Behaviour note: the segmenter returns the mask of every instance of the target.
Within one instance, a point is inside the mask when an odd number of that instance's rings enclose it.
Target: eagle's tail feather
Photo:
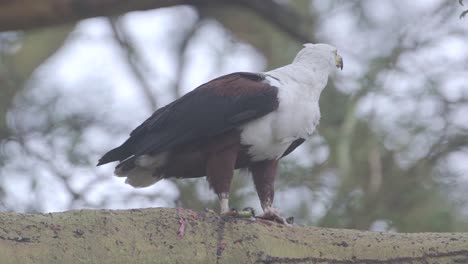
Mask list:
[[[128,172],[126,181],[124,182],[134,187],[139,188],[147,187],[157,182],[163,178],[161,177],[153,176],[153,170],[137,166],[133,169]]]
[[[130,171],[136,168],[135,160],[135,156],[133,155],[122,161],[115,167],[114,174],[119,177],[123,177],[127,176]]]
[[[99,159],[97,166],[111,162],[116,161],[120,161],[126,159],[129,155],[123,145],[122,146],[115,148],[106,153],[101,159]]]
[[[117,165],[114,172],[116,176],[123,177],[127,177],[125,182],[128,184],[138,188],[150,186],[163,178],[163,173],[158,173],[158,169],[165,164],[167,157],[167,153],[163,153],[158,155],[152,156],[147,155],[137,156],[133,155],[122,161]]]

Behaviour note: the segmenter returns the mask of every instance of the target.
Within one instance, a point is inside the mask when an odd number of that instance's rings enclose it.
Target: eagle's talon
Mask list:
[[[221,217],[225,217],[244,218],[253,218],[255,217],[255,213],[254,209],[250,207],[246,207],[240,211],[234,208],[229,209],[229,211],[222,213],[220,213]]]
[[[212,209],[208,208],[204,207],[206,208],[203,208],[204,212],[209,213],[214,213],[216,212]]]
[[[277,211],[273,209],[268,209],[270,210],[265,210],[265,213],[261,216],[256,217],[260,219],[261,219],[275,222],[280,224],[284,224],[286,226],[292,226],[294,219],[293,217],[290,217],[287,219],[280,215]]]
[[[239,215],[238,211],[236,210],[238,209],[232,208],[228,210],[228,211],[220,213],[221,217],[238,217]]]

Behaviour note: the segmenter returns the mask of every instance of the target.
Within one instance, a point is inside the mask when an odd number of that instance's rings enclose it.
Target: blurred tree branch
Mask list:
[[[293,38],[301,42],[312,42],[311,33],[312,26],[310,19],[306,18],[284,4],[280,4],[274,1],[258,0],[240,0],[230,1],[208,0],[146,0],[136,1],[114,0],[80,0],[68,1],[46,0],[26,0],[22,1],[0,1],[0,31],[18,30],[22,30],[66,23],[76,21],[81,19],[99,16],[110,16],[136,10],[143,10],[167,7],[179,5],[193,5],[197,7],[201,7],[233,5],[249,8],[288,34]]]
[[[272,23],[279,29],[287,33],[294,39],[302,43],[307,43],[314,42],[312,37],[313,21],[310,17],[302,16],[292,9],[280,4],[278,4],[272,1],[266,1],[258,0],[254,1],[250,0],[237,0],[240,4],[250,9]]]
[[[75,25],[65,25],[61,26],[48,28],[26,32],[20,37],[21,41],[21,45],[18,51],[12,54],[4,53],[0,53],[0,82],[2,93],[0,97],[0,140],[9,136],[10,132],[6,124],[6,114],[10,107],[12,102],[12,98],[23,88],[25,83],[36,69],[46,60],[51,56],[62,46],[69,34],[73,29]],[[2,4],[0,0],[0,15],[3,11]]]
[[[467,13],[468,15],[468,10],[464,10],[460,15],[460,19],[464,18]],[[464,0],[459,0],[459,4],[463,6],[464,6],[463,1]]]
[[[172,88],[169,90],[172,90],[174,99],[178,98],[182,96],[181,87],[182,82],[185,75],[185,69],[187,56],[186,52],[191,40],[192,40],[195,35],[200,28],[203,22],[203,18],[199,16],[195,22],[186,29],[184,30],[183,35],[178,42],[176,46],[177,49],[176,56],[177,67],[175,72],[175,76]]]
[[[144,10],[184,4],[190,4],[194,2],[211,2],[209,1],[171,0],[148,0],[136,1],[114,0],[76,0],[68,1],[46,0],[25,0],[23,1],[0,1],[0,31],[17,30],[23,30],[66,23],[90,17],[115,15],[129,11],[136,10]]]
[[[122,49],[126,56],[125,57],[128,65],[131,71],[140,85],[143,92],[145,101],[148,103],[151,112],[158,108],[158,104],[156,96],[153,94],[151,86],[147,80],[144,72],[140,69],[148,67],[142,67],[143,61],[141,57],[138,53],[129,35],[126,31],[124,25],[120,22],[119,18],[110,18],[108,19],[114,38]]]
[[[227,218],[223,219],[213,212],[197,213],[190,210],[161,208],[159,209],[107,210],[84,210],[45,214],[32,214],[0,213],[0,263],[7,263],[251,263],[423,263],[466,263],[468,256],[468,233],[435,233],[403,234],[304,227],[286,227],[266,221],[256,221]]]

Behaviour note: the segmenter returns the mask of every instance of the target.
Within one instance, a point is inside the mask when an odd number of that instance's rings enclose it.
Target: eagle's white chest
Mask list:
[[[320,118],[320,113],[317,93],[308,93],[307,88],[299,84],[293,80],[284,79],[280,82],[270,79],[270,82],[279,89],[278,95],[279,103],[279,108],[263,117],[245,124],[242,129],[241,138],[242,144],[249,145],[249,153],[255,161],[267,159],[275,159],[280,158],[293,141],[300,138],[306,139],[312,135]]]

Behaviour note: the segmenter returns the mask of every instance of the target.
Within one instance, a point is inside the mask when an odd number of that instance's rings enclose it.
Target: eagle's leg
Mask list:
[[[217,195],[219,199],[220,209],[220,214],[230,214],[231,210],[229,206],[229,195],[231,183],[233,175],[238,152],[238,147],[230,147],[223,149],[220,151],[213,152],[208,155],[207,164],[207,179],[211,187]]]
[[[229,205],[229,192],[222,192],[224,193],[219,193],[218,196],[220,208],[220,214],[229,214],[231,211]]]
[[[289,225],[284,217],[283,218],[276,209],[272,207],[272,205],[274,198],[274,183],[277,172],[278,160],[268,160],[255,163],[250,167],[252,173],[253,179],[260,201],[262,208],[264,212],[263,216],[259,216],[259,218],[278,222],[287,225]]]

